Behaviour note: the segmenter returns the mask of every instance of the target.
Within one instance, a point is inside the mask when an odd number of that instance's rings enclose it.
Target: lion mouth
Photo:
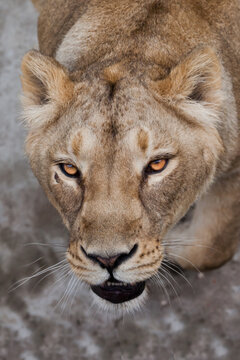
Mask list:
[[[91,286],[92,291],[97,295],[102,298],[112,303],[117,304],[132,300],[133,299],[141,295],[144,290],[145,286],[145,282],[140,282],[133,284],[119,282],[119,281],[113,278],[110,278],[107,282],[106,280],[103,284],[96,286],[98,285]]]

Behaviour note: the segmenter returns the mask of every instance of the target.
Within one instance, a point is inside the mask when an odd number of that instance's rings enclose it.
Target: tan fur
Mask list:
[[[47,0],[32,0],[32,2],[36,8],[39,12],[43,9],[44,6],[47,2]]]
[[[104,69],[104,79],[108,82],[113,85],[117,83],[124,75],[124,70],[121,64],[122,63],[116,63],[118,64],[114,64]]]
[[[54,100],[60,103],[67,102],[72,98],[73,94],[73,85],[69,78],[66,70],[62,67],[53,59],[42,56],[39,52],[31,51],[26,54],[23,60],[22,65],[22,83],[23,91],[27,98],[31,100],[33,105],[41,104],[42,101]],[[41,99],[41,94],[45,94],[45,99]]]
[[[174,68],[166,79],[158,81],[154,84],[156,91],[160,93],[161,97],[167,96],[171,99],[181,100],[183,98],[191,97],[192,93],[196,92],[196,90],[201,94],[205,96],[205,101],[214,106],[216,106],[221,99],[219,92],[221,90],[222,82],[221,66],[215,53],[211,48],[204,48],[195,52],[194,52],[184,61]]]
[[[58,63],[54,59],[43,56],[39,52],[32,50],[25,55],[22,64],[22,74],[21,79],[24,96],[22,98],[22,102],[26,110],[24,116],[26,122],[28,125],[40,127],[43,121],[46,125],[46,117],[48,123],[49,123],[56,118],[73,97],[74,87],[73,82],[69,79],[67,71]]]
[[[148,135],[145,131],[141,129],[139,133],[138,134],[138,144],[141,150],[144,152],[147,150],[148,146]]]
[[[113,274],[116,279],[130,283],[148,279],[155,276],[164,258],[170,258],[184,266],[204,269],[219,266],[233,256],[237,245],[239,233],[240,147],[239,122],[240,100],[240,38],[240,7],[237,1],[191,1],[129,0],[48,1],[41,10],[39,24],[40,52],[32,51],[24,57],[22,67],[23,99],[23,115],[29,129],[26,147],[32,168],[52,203],[57,208],[70,232],[70,242],[67,257],[74,272],[88,284],[100,284],[109,278],[108,272],[85,256],[81,247],[88,253],[106,257],[128,252],[138,243],[136,254],[115,269]],[[145,171],[149,162],[162,157],[168,158],[168,165],[161,173],[148,175]],[[81,171],[81,177],[77,179],[65,177],[58,163],[71,163]],[[193,203],[196,208],[188,212]],[[188,213],[186,220],[180,220]]]

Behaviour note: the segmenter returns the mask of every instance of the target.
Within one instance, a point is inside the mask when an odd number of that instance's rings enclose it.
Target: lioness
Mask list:
[[[240,0],[100,0],[34,0],[40,12],[38,28],[39,50],[32,50],[25,55],[22,62],[23,116],[28,129],[26,148],[33,171],[51,202],[60,213],[70,233],[67,257],[73,271],[84,282],[90,285],[93,295],[103,307],[131,309],[138,307],[145,300],[149,280],[157,276],[159,268],[169,259],[185,268],[207,269],[220,266],[232,257],[237,246],[240,209],[239,193],[240,187],[240,141],[238,115],[240,109]]]

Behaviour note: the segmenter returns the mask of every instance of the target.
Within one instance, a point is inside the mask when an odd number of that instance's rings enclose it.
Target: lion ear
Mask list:
[[[73,97],[74,85],[72,81],[70,80],[66,69],[62,66],[54,59],[43,55],[39,52],[35,50],[31,50],[23,58],[21,67],[22,73],[21,80],[23,93],[22,102],[25,120],[29,123],[29,122],[33,123],[35,120],[30,118],[29,113],[35,114],[39,122],[40,116],[36,115],[44,112],[43,111],[52,115],[56,109],[65,104]]]
[[[194,51],[184,59],[184,60],[171,70],[169,75],[165,79],[161,80],[155,81],[154,85],[154,89],[160,97],[171,102],[177,103],[186,110],[192,111],[194,105],[200,109],[200,105],[210,109],[213,111],[217,111],[222,102],[222,67],[214,50],[208,46]]]

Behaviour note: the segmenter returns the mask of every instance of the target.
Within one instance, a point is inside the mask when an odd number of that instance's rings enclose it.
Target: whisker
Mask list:
[[[61,275],[54,283],[53,286],[55,287],[57,283],[61,281],[66,277],[72,273],[72,269],[71,268],[67,269],[67,268],[62,271],[64,273],[62,274]]]
[[[70,305],[70,308],[72,308],[76,295],[78,288],[79,283],[81,282],[80,278],[77,278],[77,281],[76,281],[74,290],[72,298]]]
[[[167,255],[180,258],[181,259],[186,261],[191,264],[194,269],[198,272],[201,273],[201,271],[188,259],[182,256],[172,253],[168,253]]]
[[[42,259],[44,258],[42,257],[37,258],[36,260],[24,265],[23,266],[23,267],[27,267],[32,265],[41,260]]]
[[[171,270],[172,271],[173,271],[182,277],[193,290],[193,287],[189,280],[179,271],[178,271],[173,267],[171,266],[172,262],[169,260],[167,259],[162,261],[163,265],[164,266],[165,266]]]
[[[45,269],[43,268],[47,265],[45,264],[39,267],[39,268],[34,271],[32,275],[37,274],[40,270]]]
[[[32,246],[36,245],[48,247],[54,247],[54,246],[58,247],[67,248],[67,246],[60,244],[52,243],[54,244],[50,244],[42,243],[34,242],[32,243],[28,243],[23,245],[23,247]]]
[[[62,270],[66,272],[70,269],[68,269],[68,264],[64,265],[62,269],[60,269],[58,268],[52,271],[47,274],[36,283],[33,288],[34,289],[46,278],[56,273],[56,272],[60,272],[58,271]]]
[[[66,259],[65,259],[61,261],[51,266],[50,266],[43,270],[41,270],[28,277],[26,277],[17,281],[17,282],[10,287],[9,292],[11,292],[17,289],[18,287],[23,285],[30,280],[39,276],[43,274],[52,270],[58,270],[62,267],[64,262],[66,262]]]
[[[180,242],[173,242],[171,245],[170,243],[164,244],[165,243],[161,244],[165,247],[185,247],[183,246],[188,247],[186,246],[193,247],[197,247],[209,249],[219,253],[222,253],[219,249],[205,245],[201,244],[193,244],[195,243],[188,244]]]
[[[158,275],[159,274],[155,274],[151,279],[151,280],[155,280],[154,281],[158,286],[160,283],[160,287],[163,292],[163,293],[166,297],[169,304],[169,306],[173,307],[171,302],[170,297],[166,288],[162,280]]]
[[[67,284],[67,286],[62,296],[58,302],[55,307],[56,310],[60,305],[62,302],[61,309],[62,307],[62,306],[65,300],[66,295],[67,295],[72,282],[74,278],[74,274],[72,272],[70,275],[70,279]]]
[[[209,246],[204,244],[203,240],[202,240],[199,238],[194,238],[190,237],[192,238],[182,238],[184,239],[178,238],[164,238],[162,242],[162,245],[166,247],[188,246],[205,248],[218,252],[218,253],[222,253],[220,250],[215,247]]]
[[[159,275],[160,275],[168,282],[171,287],[177,298],[179,298],[179,294],[177,292],[175,288],[171,282],[165,275],[160,272],[159,271]]]
[[[74,300],[74,295],[76,292],[76,286],[78,282],[79,279],[74,276],[72,285],[71,286],[69,290],[68,295],[66,298],[65,302],[65,306],[63,310],[63,314],[64,312],[65,311],[66,311],[67,304],[70,303],[72,304]],[[70,310],[71,306],[71,304],[69,307]]]
[[[60,270],[61,272],[61,274],[57,274],[57,279],[55,280],[51,289],[51,293],[54,292],[56,292],[59,288],[60,287],[61,287],[67,278],[71,275],[72,275],[72,270],[70,269],[66,269],[64,270]]]
[[[180,289],[179,285],[172,275],[171,275],[169,271],[163,267],[162,267],[159,269],[161,273],[161,271],[162,271],[169,276],[170,276],[170,277],[172,280],[176,285],[178,289]]]
[[[72,294],[72,290],[76,282],[76,280],[75,276],[73,276],[70,281],[69,288],[64,300],[64,302],[62,304],[62,313],[63,315],[65,311],[67,306],[68,301]]]

